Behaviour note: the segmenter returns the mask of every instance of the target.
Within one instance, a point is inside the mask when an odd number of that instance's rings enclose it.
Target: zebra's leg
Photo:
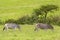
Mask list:
[[[8,30],[8,27],[5,27],[6,31]]]
[[[5,28],[5,26],[3,29],[4,32]]]
[[[19,24],[17,27],[20,32],[21,30]]]
[[[35,28],[34,31],[38,31],[38,28]]]
[[[38,31],[38,26],[36,24],[35,27],[34,31]]]
[[[19,31],[21,31],[20,27],[17,27]]]
[[[15,30],[16,30],[16,27],[12,28]]]
[[[4,26],[3,31],[6,30],[7,32],[8,28],[9,27],[5,27]]]

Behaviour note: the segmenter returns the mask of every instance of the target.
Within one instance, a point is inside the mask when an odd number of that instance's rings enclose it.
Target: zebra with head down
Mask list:
[[[53,30],[54,29],[52,25],[48,24],[41,23],[37,23],[35,26],[34,32],[35,31],[37,31],[39,29],[52,29]]]
[[[10,29],[14,29],[14,31],[17,27],[20,31],[20,26],[18,24],[12,23],[6,23],[4,26],[3,31],[6,30]]]

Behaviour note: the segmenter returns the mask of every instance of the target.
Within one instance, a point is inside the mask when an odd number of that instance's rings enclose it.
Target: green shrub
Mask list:
[[[12,19],[8,19],[8,20],[4,22],[6,23],[17,23],[16,20]]]

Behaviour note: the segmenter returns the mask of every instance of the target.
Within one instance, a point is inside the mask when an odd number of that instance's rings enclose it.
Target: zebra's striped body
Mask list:
[[[20,31],[20,26],[18,24],[12,23],[6,23],[4,26],[3,30],[5,30],[6,28],[6,30],[10,29],[14,29],[18,28]]]
[[[37,23],[34,30],[36,31],[37,30],[40,28],[41,29],[54,29],[52,25],[40,23]]]

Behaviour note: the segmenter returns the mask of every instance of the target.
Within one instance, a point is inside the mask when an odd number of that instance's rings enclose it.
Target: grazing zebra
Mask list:
[[[4,26],[3,31],[6,30],[10,29],[14,29],[18,28],[20,31],[20,26],[18,24],[12,23],[6,23]]]
[[[41,29],[54,29],[52,25],[49,24],[37,23],[35,27],[34,31],[36,31],[40,28]]]

